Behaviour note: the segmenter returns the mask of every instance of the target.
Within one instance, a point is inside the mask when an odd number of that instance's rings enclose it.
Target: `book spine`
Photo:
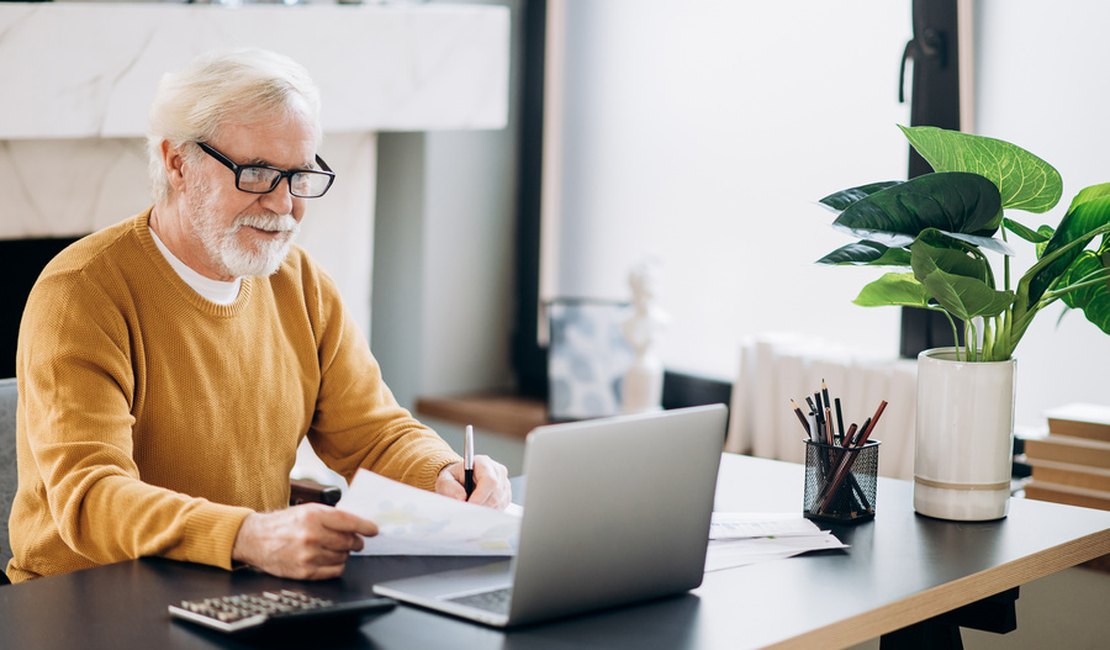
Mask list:
[[[1110,443],[1110,424],[1104,423],[1055,418],[1049,417],[1048,424],[1050,434],[1064,435]]]
[[[1102,468],[1110,468],[1110,443],[1106,443],[1076,438],[1050,435],[1044,438],[1036,439],[1026,439],[1024,447],[1026,456],[1036,465],[1036,459],[1041,459]]]

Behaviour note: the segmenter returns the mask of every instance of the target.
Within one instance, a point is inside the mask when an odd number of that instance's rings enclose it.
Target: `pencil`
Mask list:
[[[817,501],[817,512],[823,512],[828,508],[835,494],[845,479],[849,475],[855,459],[855,455],[866,443],[875,427],[877,421],[884,411],[887,403],[882,399],[874,415],[866,420],[860,431],[859,439],[850,450],[846,451],[840,463],[833,473],[832,478],[826,485],[825,491],[819,494]]]
[[[867,417],[864,421],[858,430],[855,435],[856,440],[853,441],[853,446],[857,446],[860,444],[859,439],[864,431],[870,426],[871,417]]]
[[[791,406],[797,417],[801,423],[808,437],[811,432],[807,421],[805,417],[801,411],[799,406],[793,398],[791,398],[790,401]]]
[[[821,383],[821,392],[823,396],[824,401],[824,405],[828,408],[832,406],[830,402],[829,397],[828,388],[824,378],[822,378]]]
[[[826,442],[827,444],[832,445],[833,443],[833,436],[831,416],[830,410],[827,405],[824,410],[825,412],[825,420]]]
[[[852,438],[855,433],[857,429],[856,423],[852,423],[847,431],[844,435],[842,443],[843,447],[846,448],[850,447],[851,445]]]
[[[887,404],[886,400],[882,400],[879,405],[874,415],[870,420],[869,424],[863,431],[860,437],[860,440],[857,446],[861,446],[866,443],[871,433],[874,429],[879,418],[882,414]]]

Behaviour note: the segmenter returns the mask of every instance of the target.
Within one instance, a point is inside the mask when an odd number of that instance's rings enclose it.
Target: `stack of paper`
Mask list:
[[[360,469],[346,494],[336,506],[377,523],[380,533],[374,537],[364,538],[365,545],[359,555],[479,555],[514,556],[519,536],[520,518],[509,513],[455,500],[430,492],[418,489]]]
[[[796,513],[731,513],[713,512],[710,530],[710,538],[705,567],[706,572],[741,566],[758,562],[789,557],[810,551],[848,548],[828,531],[822,531],[811,521]]]
[[[366,545],[359,555],[480,555],[515,556],[519,537],[521,508],[517,507],[510,513],[462,502],[396,482],[361,469],[337,507],[378,523],[379,535],[364,539]],[[713,513],[705,571],[713,571],[773,559],[788,557],[813,550],[847,548],[837,539],[798,514]]]

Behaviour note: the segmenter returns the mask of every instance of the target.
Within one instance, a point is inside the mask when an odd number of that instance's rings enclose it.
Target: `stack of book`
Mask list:
[[[1071,404],[1047,411],[1048,435],[1042,438],[1025,439],[1024,447],[1026,462],[1032,466],[1032,480],[1025,485],[1025,497],[1080,506],[1110,510],[1110,405]]]

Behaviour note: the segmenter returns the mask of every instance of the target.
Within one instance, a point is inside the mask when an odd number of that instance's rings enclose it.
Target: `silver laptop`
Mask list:
[[[679,593],[701,585],[717,474],[724,440],[727,409],[721,404],[714,405],[538,427],[528,435],[525,454],[526,489],[518,552],[514,559],[473,568],[380,583],[373,588],[377,594],[502,628]]]

